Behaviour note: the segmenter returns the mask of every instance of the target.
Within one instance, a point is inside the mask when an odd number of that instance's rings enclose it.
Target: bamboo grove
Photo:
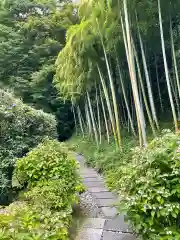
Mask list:
[[[178,120],[180,116],[179,101],[180,103],[179,54],[178,41],[180,41],[179,34],[179,30],[180,4],[178,0],[171,1],[153,0],[148,1],[143,0],[139,1],[135,0],[84,0],[77,6],[79,19],[79,24],[74,25],[68,30],[66,38],[66,45],[60,53],[56,63],[56,74],[54,80],[57,89],[62,93],[65,99],[70,99],[72,103],[72,109],[74,116],[76,128],[80,128],[83,135],[87,134],[96,141],[97,145],[101,144],[102,136],[106,136],[109,143],[113,136],[118,147],[122,150],[122,132],[125,129],[131,134],[139,138],[139,142],[141,146],[147,146],[147,133],[150,129],[154,137],[160,131],[162,123],[168,119],[173,120],[175,131],[178,131]]]

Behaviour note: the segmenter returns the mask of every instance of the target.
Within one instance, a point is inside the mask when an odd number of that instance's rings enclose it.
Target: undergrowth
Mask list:
[[[95,142],[87,138],[83,138],[80,136],[73,137],[67,144],[72,150],[83,154],[86,158],[88,163],[104,174],[106,181],[108,187],[120,195],[121,201],[119,204],[120,211],[127,213],[128,218],[132,223],[132,227],[143,240],[149,239],[150,240],[176,240],[180,239],[180,165],[180,134],[175,134],[169,130],[164,130],[159,136],[149,141],[148,147],[144,149],[136,146],[137,142],[128,137],[123,144],[124,148],[122,153],[117,149],[114,143],[108,145],[105,140],[100,147],[96,146]]]
[[[66,147],[55,140],[48,140],[48,139],[29,152],[25,157],[18,159],[15,167],[14,176],[18,181],[23,191],[21,191],[18,201],[14,202],[10,206],[6,207],[0,215],[0,239],[9,240],[9,239],[20,240],[69,240],[69,228],[71,224],[73,211],[72,207],[74,203],[77,203],[79,199],[78,197],[80,192],[84,191],[84,188],[77,170],[79,166],[77,162],[72,155],[68,151]]]

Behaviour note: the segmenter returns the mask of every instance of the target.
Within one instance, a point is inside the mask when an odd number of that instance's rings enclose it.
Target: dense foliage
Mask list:
[[[73,14],[73,5],[68,1],[58,1],[50,0],[46,1],[42,0],[30,0],[26,1],[22,0],[8,0],[0,2],[0,71],[0,86],[4,88],[9,88],[13,89],[16,95],[22,97],[25,102],[34,105],[34,107],[54,114],[58,120],[58,126],[59,136],[61,140],[70,136],[73,128],[73,119],[71,111],[71,105],[69,101],[65,102],[59,98],[57,92],[52,83],[54,74],[54,63],[59,52],[65,44],[65,37],[66,31],[72,24],[76,23],[77,19],[75,14]]]
[[[105,176],[108,187],[120,195],[119,211],[126,212],[128,217],[131,221],[135,231],[144,239],[150,239],[154,240],[165,239],[179,239],[180,234],[179,229],[180,204],[179,185],[179,156],[180,149],[179,151],[180,138],[179,134],[175,134],[169,130],[164,130],[161,135],[150,142],[147,148],[143,149],[138,147],[133,148],[137,143],[128,138],[124,144],[125,148],[123,153],[120,154],[115,151],[115,144],[108,145],[105,141],[99,149],[88,139],[80,137],[75,137],[67,143],[72,149],[84,154],[88,158],[87,162],[98,169],[102,171]]]
[[[71,99],[74,103],[76,122],[79,124],[82,134],[86,133],[90,136],[93,136],[99,146],[101,143],[101,137],[105,131],[109,142],[110,135],[113,135],[117,145],[122,149],[122,130],[126,127],[134,135],[138,135],[140,146],[147,146],[147,127],[150,127],[154,136],[157,136],[161,122],[165,119],[171,121],[173,116],[174,125],[176,130],[178,129],[178,121],[180,114],[179,104],[180,94],[179,69],[179,20],[180,4],[178,0],[171,1],[153,0],[148,1],[126,0],[94,0],[90,1],[82,0],[78,9],[79,23],[70,27],[67,33],[67,38],[65,47],[60,52],[56,64],[56,75],[54,81],[58,90],[63,95],[65,99]]]
[[[17,162],[15,170],[15,175],[14,177],[18,179],[22,185],[27,184],[26,192],[20,198],[19,202],[15,202],[6,208],[5,215],[1,214],[0,223],[0,229],[1,227],[0,235],[1,239],[10,239],[12,238],[18,240],[26,239],[49,240],[54,239],[65,240],[69,239],[68,234],[68,229],[71,221],[72,209],[73,204],[78,201],[78,193],[84,189],[77,172],[78,168],[78,164],[72,156],[68,154],[68,149],[63,145],[54,140],[45,140],[44,142],[27,154],[24,158],[20,158]]]
[[[36,110],[24,104],[21,100],[17,99],[10,93],[0,90],[0,148],[0,171],[1,175],[0,190],[0,202],[7,202],[7,198],[8,196],[4,193],[11,189],[12,174],[14,166],[16,159],[23,156],[30,150],[34,147],[38,145],[43,139],[47,137],[52,138],[57,138],[56,122],[54,116],[43,112],[42,110]]]
[[[146,239],[179,239],[180,235],[179,225],[180,223],[180,191],[179,187],[180,181],[180,168],[179,159],[180,155],[179,150],[180,138],[179,134],[175,134],[169,131],[168,131],[160,137],[156,138],[149,144],[148,148],[143,150],[138,148],[133,151],[133,155],[131,161],[127,164],[120,168],[117,174],[121,174],[121,179],[119,179],[117,186],[119,190],[125,194],[124,200],[121,204],[125,204],[125,209],[137,232],[141,234]]]
[[[180,62],[179,46],[180,38],[180,0],[169,1],[157,0],[81,0],[77,6],[69,0],[5,0],[0,2],[0,88],[13,90],[14,94],[24,101],[18,100],[6,91],[0,91],[0,203],[8,202],[12,187],[12,174],[17,158],[18,160],[13,181],[19,181],[22,189],[26,191],[19,206],[15,203],[10,206],[0,222],[1,232],[0,238],[31,239],[67,239],[72,210],[72,203],[76,200],[77,194],[83,189],[77,171],[77,164],[64,145],[60,145],[54,139],[64,140],[70,137],[75,124],[76,131],[81,136],[75,136],[67,143],[74,150],[84,153],[89,164],[105,174],[107,183],[110,189],[120,194],[122,199],[120,209],[126,211],[137,233],[144,239],[167,239],[171,240],[180,239],[179,224],[180,220],[179,191],[179,151],[180,90],[179,66]],[[172,119],[177,133],[166,131],[161,134],[164,122],[168,122],[172,128]],[[131,149],[139,143],[140,147]]]

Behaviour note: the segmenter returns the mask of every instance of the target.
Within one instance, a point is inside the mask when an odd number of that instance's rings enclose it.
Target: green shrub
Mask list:
[[[180,134],[175,134],[168,130],[166,130],[158,137],[151,141],[146,149],[143,149],[138,147],[132,148],[135,143],[130,139],[126,139],[123,153],[121,153],[115,149],[115,145],[103,142],[102,146],[98,149],[92,141],[88,139],[80,137],[75,137],[68,141],[67,145],[71,146],[73,150],[84,154],[89,164],[102,170],[105,176],[106,183],[110,189],[117,192],[122,200],[119,206],[119,210],[127,213],[128,217],[131,221],[134,229],[143,239],[156,240],[176,240],[180,239],[180,146]]]
[[[68,150],[62,142],[61,145],[58,141],[54,140],[45,140],[44,142],[30,152],[24,157],[17,160],[15,172],[15,175],[21,184],[28,183],[29,186],[35,186],[37,183],[46,181],[50,179],[58,179],[63,177],[63,179],[68,186],[75,187],[78,180],[77,176],[78,176],[76,169],[78,165],[76,159],[69,155]]]
[[[55,211],[45,208],[42,206],[32,205],[26,201],[24,202],[15,202],[5,209],[7,213],[1,214],[0,225],[0,239],[5,240],[13,239],[16,240],[65,240],[69,239],[68,236],[68,228],[70,223],[71,217],[71,212],[63,211],[64,212],[59,211]]]
[[[57,138],[56,131],[56,121],[54,117],[41,111],[36,110],[24,104],[19,100],[13,97],[10,93],[0,90],[0,147],[0,171],[4,176],[4,180],[1,177],[0,184],[0,192],[3,192],[0,197],[0,203],[5,203],[7,200],[7,195],[8,189],[11,189],[12,174],[14,166],[16,159],[23,156],[31,149],[40,143],[45,137],[53,138]],[[5,184],[3,182],[7,185],[5,188],[1,186]]]
[[[133,152],[133,156],[130,162],[119,169],[118,174],[122,177],[119,177],[117,188],[124,193],[124,200],[120,206],[121,210],[123,206],[133,224],[136,231],[142,235],[144,239],[161,240],[180,239],[180,149],[178,149],[180,144],[180,136],[169,131],[165,131],[163,135],[153,140],[146,149],[135,148]]]
[[[21,184],[27,183],[26,193],[22,193],[21,200],[21,204],[14,203],[5,209],[10,214],[2,214],[0,220],[0,227],[2,230],[0,233],[0,239],[11,239],[12,237],[16,240],[26,239],[47,240],[65,240],[69,239],[68,235],[68,231],[72,218],[72,204],[78,201],[78,193],[84,190],[82,183],[77,170],[78,170],[79,165],[73,157],[73,156],[68,153],[68,149],[66,147],[55,140],[46,140],[30,152],[24,157],[17,160],[16,167],[14,173],[14,178],[17,178]]]

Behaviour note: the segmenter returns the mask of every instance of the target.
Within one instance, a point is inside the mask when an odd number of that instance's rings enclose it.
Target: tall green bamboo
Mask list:
[[[99,143],[101,144],[102,143],[101,128],[101,121],[100,114],[99,103],[98,88],[96,84],[96,100],[97,114],[98,127],[99,133]]]
[[[106,52],[105,47],[104,45],[102,36],[100,30],[98,20],[95,21],[97,21],[98,29],[101,40],[101,42],[104,54],[106,66],[108,74],[108,76],[110,84],[111,93],[112,95],[113,107],[115,119],[116,130],[117,136],[118,145],[121,150],[122,148],[121,137],[120,128],[120,124],[119,113],[117,103],[116,95],[114,86],[114,82],[113,81],[111,72],[109,63]]]
[[[138,30],[138,34],[140,45],[142,57],[144,70],[145,74],[145,76],[148,92],[149,100],[152,113],[153,117],[154,120],[158,129],[159,129],[159,125],[156,112],[153,96],[152,89],[151,85],[150,80],[147,64],[144,48],[139,27],[137,28]]]
[[[151,114],[148,104],[147,97],[146,99],[146,94],[144,86],[141,72],[140,67],[140,65],[137,53],[134,42],[133,41],[133,46],[134,54],[136,62],[137,69],[138,73],[139,80],[141,88],[143,99],[145,106],[149,122],[154,136],[156,136],[156,132],[153,120]]]
[[[179,97],[180,99],[180,83],[178,71],[177,64],[176,56],[175,51],[174,41],[172,27],[172,20],[170,16],[170,30],[171,42],[172,54],[173,58],[173,62],[175,74],[177,85],[177,86]]]
[[[132,132],[134,135],[135,137],[136,135],[133,123],[132,118],[130,111],[130,108],[129,107],[127,98],[125,90],[123,81],[121,72],[120,67],[118,62],[118,58],[117,60],[118,74],[119,74],[120,82],[122,90],[125,103],[126,109],[127,109],[128,117],[130,124]]]
[[[97,67],[100,79],[101,80],[102,86],[104,93],[105,97],[108,110],[110,119],[113,132],[113,133],[115,140],[116,143],[118,147],[119,146],[117,138],[116,132],[115,128],[116,130],[115,124],[114,115],[111,107],[110,100],[108,93],[108,91],[103,77],[100,69],[98,65]]]
[[[100,88],[99,90],[100,94],[100,98],[102,107],[103,113],[105,124],[107,139],[108,143],[110,143],[110,137],[109,130],[108,126],[106,113],[104,103],[102,96],[102,93]]]
[[[94,134],[97,145],[99,145],[98,136],[96,125],[94,115],[92,108],[92,105],[90,97],[88,91],[87,93],[87,97],[90,113],[91,118]]]
[[[75,126],[76,132],[76,136],[78,132],[77,125],[77,121],[74,107],[74,104],[72,102],[72,111],[74,119]]]
[[[121,13],[121,10],[120,12],[120,16],[122,29],[123,37],[125,48],[126,56],[129,70],[130,78],[131,79],[132,79],[132,72],[131,67],[132,65],[130,61],[129,51],[128,46],[126,33],[124,25],[123,20]],[[142,143],[142,135],[141,131],[142,132],[140,120],[138,113],[137,105],[135,101],[135,88],[133,88],[132,80],[131,82],[133,97],[134,101],[131,102],[135,104],[135,110],[137,119],[138,129],[139,138],[140,146],[144,145]],[[132,108],[132,113],[134,113],[134,108]],[[134,75],[135,77],[137,76],[135,75]],[[133,114],[132,117],[134,116]]]
[[[172,112],[175,128],[176,132],[178,129],[178,125],[176,113],[173,99],[171,88],[169,74],[167,62],[165,47],[164,35],[163,31],[162,20],[161,7],[160,0],[158,0],[158,5],[159,21],[160,29],[161,41],[163,56],[164,65],[165,71],[166,80],[168,91],[170,101]]]
[[[87,126],[88,130],[88,133],[89,137],[92,137],[93,133],[92,132],[92,127],[93,129],[92,124],[89,111],[87,99],[85,102],[85,112],[88,128]]]
[[[103,49],[105,58],[106,65],[108,72],[108,76],[109,78],[111,91],[112,95],[113,105],[115,117],[116,128],[117,134],[118,144],[120,149],[122,149],[121,137],[120,130],[120,122],[118,109],[116,97],[114,85],[111,73],[110,68],[107,57],[106,52],[104,47],[104,43],[103,45]]]
[[[157,59],[155,54],[155,61],[156,75],[157,85],[158,89],[159,101],[160,99],[161,112],[164,112],[162,101],[161,91],[159,81],[159,76],[158,72]]]
[[[77,106],[77,110],[79,121],[80,126],[83,137],[85,136],[84,128],[83,125],[82,116],[79,106]]]
[[[143,121],[143,115],[140,103],[138,89],[137,85],[137,81],[135,72],[134,59],[133,49],[132,48],[131,33],[129,25],[128,15],[127,6],[127,0],[124,0],[123,3],[124,7],[125,21],[126,31],[126,35],[124,36],[124,40],[126,43],[128,52],[126,53],[128,61],[128,65],[129,69],[130,77],[133,93],[134,100],[136,112],[137,119],[139,132],[140,140],[141,143],[141,134],[144,146],[148,146],[147,145],[146,133]],[[127,42],[126,40],[127,38]]]

